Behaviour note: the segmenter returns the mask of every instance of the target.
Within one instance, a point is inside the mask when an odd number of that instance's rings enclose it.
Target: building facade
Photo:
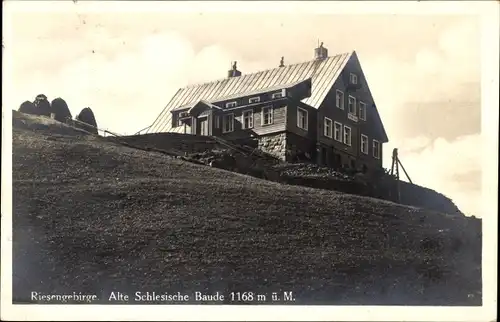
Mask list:
[[[314,50],[314,59],[303,63],[285,66],[282,60],[278,68],[245,75],[238,70],[235,62],[225,79],[183,88],[177,92],[147,132],[173,132],[197,135],[217,136],[225,139],[260,148],[282,160],[292,162],[302,160],[310,160],[322,165],[333,167],[349,167],[361,170],[382,166],[383,143],[389,142],[384,127],[360,65],[356,51],[328,57],[328,50],[321,45]]]

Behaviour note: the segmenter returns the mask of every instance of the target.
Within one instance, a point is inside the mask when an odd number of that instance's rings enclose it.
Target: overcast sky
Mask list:
[[[319,38],[332,54],[356,50],[390,140],[385,146],[384,166],[390,167],[391,148],[399,147],[401,161],[415,183],[434,189],[452,198],[463,212],[480,216],[481,177],[481,151],[480,24],[476,16],[454,15],[346,15],[295,13],[211,13],[205,12],[181,13],[155,12],[154,7],[148,12],[110,12],[94,13],[84,12],[85,2],[78,2],[68,11],[18,12],[12,15],[11,35],[5,35],[5,50],[13,59],[9,79],[13,89],[5,103],[15,109],[25,100],[33,100],[38,93],[46,94],[50,100],[60,96],[67,101],[73,115],[89,105],[94,112],[99,126],[120,133],[132,134],[151,124],[178,88],[193,83],[225,77],[231,61],[237,60],[240,71],[247,73],[278,66],[281,56],[285,56],[285,64],[311,60]]]

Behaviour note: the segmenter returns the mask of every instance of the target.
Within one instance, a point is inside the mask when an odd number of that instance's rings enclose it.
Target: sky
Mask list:
[[[212,12],[198,11],[169,13],[152,10],[140,12],[84,11],[85,1],[65,5],[70,9],[63,11],[52,10],[14,12],[11,16],[10,34],[4,36],[5,53],[12,57],[9,78],[12,90],[2,104],[17,109],[24,100],[33,100],[37,94],[44,93],[50,100],[61,96],[68,104],[74,117],[84,107],[92,107],[99,127],[121,134],[132,134],[150,125],[179,88],[191,84],[225,77],[232,61],[238,61],[238,69],[244,73],[277,67],[283,55],[286,64],[311,60],[318,40],[323,42],[330,55],[356,50],[362,67],[389,138],[389,143],[384,146],[384,166],[389,169],[392,148],[399,148],[400,159],[414,183],[433,189],[451,198],[465,214],[481,217],[481,99],[480,20],[474,15],[335,14],[260,12]]]

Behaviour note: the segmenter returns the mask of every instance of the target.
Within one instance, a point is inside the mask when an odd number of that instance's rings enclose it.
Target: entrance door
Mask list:
[[[209,135],[208,126],[208,117],[204,117],[204,118],[199,119],[199,123],[200,135],[208,136]]]

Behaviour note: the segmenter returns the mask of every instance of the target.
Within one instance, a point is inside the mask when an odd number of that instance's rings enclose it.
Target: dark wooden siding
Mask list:
[[[290,102],[287,111],[287,121],[286,130],[297,135],[308,138],[312,140],[316,140],[317,130],[317,113],[316,109],[301,103],[297,102]],[[299,127],[297,123],[298,111],[297,111],[299,107],[308,111],[308,129],[307,131]]]
[[[217,116],[220,117],[219,129],[215,127],[215,117],[214,120],[213,135],[220,136],[229,139],[238,139],[248,137],[252,135],[257,136],[280,132],[285,131],[286,127],[287,104],[285,99],[277,101],[246,107],[236,109],[218,113]],[[223,123],[222,119],[223,115],[230,114],[234,114],[234,132],[222,133],[222,129]],[[262,108],[271,106],[273,110],[273,123],[268,125],[264,125],[261,123],[262,119]],[[243,129],[243,111],[253,110],[253,129]]]
[[[355,157],[363,163],[382,165],[383,144],[381,142],[381,158],[377,159],[373,157],[372,150],[373,139],[380,141],[382,140],[380,133],[377,133],[376,120],[372,107],[373,103],[370,93],[366,90],[368,85],[361,73],[359,65],[354,63],[348,63],[341,75],[334,84],[332,89],[319,109],[318,114],[318,142],[349,154]],[[348,146],[331,138],[324,136],[324,118],[327,117],[351,128],[351,147]],[[358,118],[358,122],[353,121],[347,117],[348,113],[348,99],[349,95],[353,96],[356,100],[356,115]],[[344,108],[343,110],[336,107],[336,92],[338,89],[344,93]],[[368,135],[368,155],[361,153],[361,134]],[[358,88],[349,86],[349,74],[352,72],[357,73],[359,86]],[[359,104],[360,100],[366,104],[366,121],[359,118]]]

